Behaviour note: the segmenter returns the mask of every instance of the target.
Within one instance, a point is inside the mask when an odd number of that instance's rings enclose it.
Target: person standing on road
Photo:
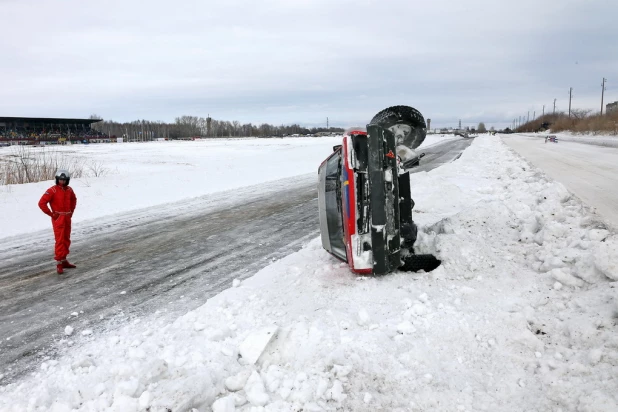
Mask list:
[[[62,274],[65,268],[75,268],[76,266],[68,262],[67,257],[69,253],[71,226],[71,221],[72,215],[76,207],[76,196],[71,187],[69,187],[70,175],[68,170],[61,169],[56,172],[55,179],[56,185],[49,188],[41,198],[38,205],[41,210],[52,218],[52,223],[55,239],[55,259],[57,263],[57,273]],[[51,206],[51,210],[47,205]]]

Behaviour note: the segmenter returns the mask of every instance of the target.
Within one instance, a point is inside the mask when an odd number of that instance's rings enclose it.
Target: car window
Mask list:
[[[341,171],[341,151],[339,151],[329,158],[326,165],[325,188],[325,198],[328,230],[331,249],[331,253],[340,258],[346,261],[346,254],[342,221],[341,200],[340,169]]]

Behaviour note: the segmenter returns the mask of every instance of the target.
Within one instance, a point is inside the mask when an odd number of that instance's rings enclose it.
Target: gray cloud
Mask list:
[[[263,1],[106,1],[98,3],[68,0],[62,2],[0,0],[0,52],[1,60],[0,114],[7,115],[40,116],[86,116],[95,112],[108,119],[125,120],[140,118],[167,120],[185,114],[251,122],[322,124],[328,115],[334,125],[364,124],[379,110],[392,104],[407,104],[417,107],[438,126],[462,121],[470,125],[483,121],[500,127],[510,123],[513,118],[549,106],[557,97],[559,110],[567,108],[568,88],[574,87],[574,107],[598,109],[601,77],[609,77],[607,100],[618,100],[618,78],[610,78],[618,69],[618,28],[612,20],[618,13],[618,2],[605,0],[490,1],[486,0],[384,1],[267,0]]]

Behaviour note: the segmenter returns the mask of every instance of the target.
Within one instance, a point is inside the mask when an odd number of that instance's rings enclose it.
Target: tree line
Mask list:
[[[296,124],[275,126],[267,123],[256,125],[249,123],[242,124],[238,121],[226,121],[193,116],[185,116],[177,117],[173,123],[169,123],[161,121],[137,120],[123,123],[110,120],[104,120],[97,115],[91,115],[90,119],[101,119],[98,123],[93,123],[92,128],[107,135],[120,137],[124,136],[132,140],[149,140],[155,138],[168,138],[173,139],[197,137],[209,138],[224,137],[282,137],[296,134],[300,135],[315,134],[320,132],[337,133],[342,133],[345,129],[333,127],[319,127],[307,128]]]
[[[554,132],[570,131],[575,133],[610,134],[618,135],[618,111],[601,114],[592,110],[574,109],[568,114],[564,112],[558,112],[550,114],[546,114],[523,124],[514,130],[517,132],[536,132],[546,130],[550,130]]]

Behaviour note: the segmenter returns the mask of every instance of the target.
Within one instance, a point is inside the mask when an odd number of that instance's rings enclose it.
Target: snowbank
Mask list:
[[[75,145],[58,147],[53,149],[99,163],[107,172],[104,176],[70,180],[78,198],[78,206],[73,218],[76,223],[109,215],[136,210],[209,194],[318,171],[317,167],[332,151],[332,146],[341,143],[341,137],[319,138],[248,139],[212,139],[196,141],[177,141],[141,143]],[[31,184],[0,186],[0,238],[50,228],[49,218],[38,209],[37,203],[46,189],[53,185],[53,180]],[[2,148],[0,152],[0,157],[11,155],[12,148]]]
[[[595,208],[596,212],[609,224],[618,230],[618,189],[618,148],[604,147],[598,145],[580,144],[571,142],[547,143],[537,137],[533,137],[517,135],[501,135],[503,142],[522,156],[531,164],[542,169],[549,176],[561,182],[571,192],[588,205]]]
[[[618,314],[618,238],[559,184],[549,180],[502,144],[498,137],[482,136],[456,161],[434,171],[413,176],[412,186],[418,209],[415,217],[421,225],[418,251],[436,253],[444,262],[436,271],[424,274],[398,273],[379,278],[359,278],[321,249],[318,238],[300,251],[272,264],[244,282],[234,282],[226,291],[168,325],[159,324],[155,316],[105,334],[65,336],[59,329],[60,346],[72,340],[83,343],[58,360],[46,360],[32,378],[0,388],[0,409],[4,411],[184,411],[376,411],[525,411],[618,411],[618,336],[615,331]]]

